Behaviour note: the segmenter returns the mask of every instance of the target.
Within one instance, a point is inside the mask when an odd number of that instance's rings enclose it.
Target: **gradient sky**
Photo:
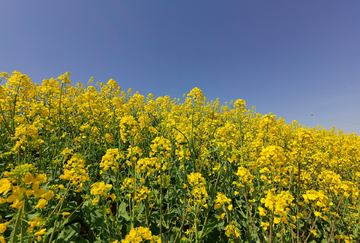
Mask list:
[[[310,0],[299,1],[279,0],[265,1],[251,0],[166,0],[162,1],[148,0],[105,0],[55,0],[37,1],[21,0],[11,1],[0,1],[0,71],[11,72],[17,70],[29,76],[34,82],[41,83],[43,79],[56,78],[67,71],[71,73],[72,84],[81,83],[86,85],[90,77],[94,76],[94,82],[106,82],[112,78],[126,91],[130,88],[145,96],[152,92],[155,97],[168,95],[172,98],[180,98],[194,87],[201,88],[208,101],[219,98],[222,104],[233,99],[245,99],[249,108],[255,105],[258,113],[265,114],[270,112],[284,118],[287,124],[295,120],[308,127],[320,126],[329,129],[334,125],[346,133],[360,133],[360,1]]]

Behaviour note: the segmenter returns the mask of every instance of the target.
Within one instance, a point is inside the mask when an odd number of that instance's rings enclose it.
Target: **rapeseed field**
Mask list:
[[[219,100],[208,102],[199,88],[192,89],[183,103],[168,96],[154,98],[151,94],[146,97],[130,90],[124,93],[112,78],[106,84],[98,83],[100,92],[93,86],[91,78],[87,88],[80,84],[71,86],[69,72],[55,79],[44,80],[40,85],[33,83],[28,76],[16,71],[11,74],[1,72],[0,101],[0,242],[81,242],[127,243],[132,242],[293,242],[360,242],[359,219],[360,142],[358,136],[333,129],[329,131],[321,127],[309,128],[300,125],[295,121],[290,124],[272,114],[262,115],[247,107],[245,101],[240,99],[220,107]]]

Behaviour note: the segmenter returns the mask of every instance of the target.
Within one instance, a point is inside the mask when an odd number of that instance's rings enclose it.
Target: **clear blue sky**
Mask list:
[[[13,1],[5,0],[0,2],[0,71],[11,72],[17,70],[27,75],[39,84],[43,79],[56,78],[67,71],[71,73],[72,83],[87,83],[90,77],[94,76],[94,82],[106,82],[112,77],[126,92],[129,87],[145,96],[152,92],[155,97],[168,95],[172,98],[180,98],[194,87],[202,89],[209,102],[218,98],[223,103],[232,99],[245,99],[249,107],[255,105],[259,113],[264,114],[271,112],[285,119],[286,123],[296,120],[302,125],[313,127],[319,124],[328,129],[333,125],[347,133],[360,132],[360,0],[306,0],[302,1],[276,0],[268,1],[246,0],[166,0],[162,1],[148,0],[85,0],[53,0],[39,1],[19,0]]]

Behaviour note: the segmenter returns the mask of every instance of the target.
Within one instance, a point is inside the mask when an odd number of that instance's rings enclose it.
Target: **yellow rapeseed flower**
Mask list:
[[[35,208],[39,208],[44,209],[47,204],[48,204],[46,200],[45,199],[41,199],[37,202],[39,203],[35,206]]]

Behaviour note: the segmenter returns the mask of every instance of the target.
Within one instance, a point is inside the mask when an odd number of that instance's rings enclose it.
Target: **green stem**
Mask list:
[[[12,233],[13,234],[12,237],[12,243],[16,243],[17,241],[17,231],[21,221],[21,218],[24,205],[18,212],[18,217],[17,217],[14,229]]]
[[[106,213],[106,205],[103,201],[103,210],[106,226],[107,226],[107,230],[109,234],[110,239],[112,242],[111,232],[110,234],[109,226]]]
[[[258,242],[261,242],[256,229],[255,223],[254,223],[250,208],[248,202],[245,187],[243,188],[246,204],[248,212],[249,215],[252,223],[253,229],[257,237]]]
[[[175,243],[183,227],[188,211],[188,207],[190,203],[189,201],[185,209],[184,214],[182,221],[182,223],[178,232],[174,240]]]
[[[344,197],[344,194],[343,194],[337,206],[334,216],[333,223],[330,236],[328,242],[326,243],[330,243],[333,235],[334,234],[334,230],[336,221],[336,215],[339,209],[341,203]]]
[[[196,207],[196,209],[194,222],[195,226],[195,242],[198,243],[198,231],[197,222],[197,218],[199,206],[198,204]]]

